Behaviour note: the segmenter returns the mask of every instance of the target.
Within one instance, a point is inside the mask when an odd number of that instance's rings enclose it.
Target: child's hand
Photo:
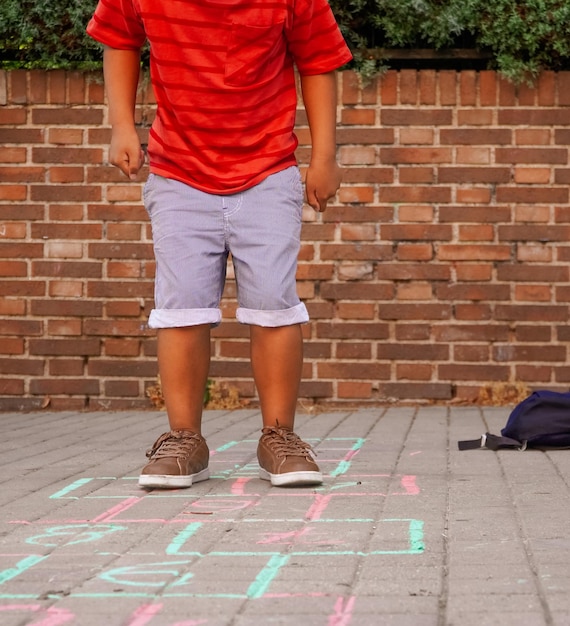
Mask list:
[[[305,184],[307,200],[308,204],[316,211],[321,212],[325,211],[329,200],[334,197],[340,187],[342,176],[342,171],[334,159],[327,161],[311,161],[306,174],[306,180]]]
[[[112,133],[111,141],[109,151],[109,160],[111,164],[117,167],[131,180],[136,180],[137,175],[144,163],[145,157],[138,136],[134,127],[130,128],[114,127]]]

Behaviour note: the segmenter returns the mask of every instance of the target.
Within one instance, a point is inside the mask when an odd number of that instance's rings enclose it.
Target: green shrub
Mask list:
[[[355,57],[354,65],[364,74],[370,74],[389,63],[377,53],[370,50],[401,48],[426,48],[439,50],[447,48],[475,48],[490,55],[490,65],[514,81],[535,78],[542,69],[570,69],[570,0],[330,0],[331,6]],[[101,47],[85,34],[85,28],[98,0],[0,0],[0,67],[45,68],[91,68],[101,66]]]
[[[0,61],[3,68],[44,68],[85,69],[101,66],[101,47],[85,34],[85,27],[96,6],[96,0],[0,0]]]
[[[570,1],[562,0],[329,0],[355,56],[355,65],[368,72],[382,65],[382,58],[370,54],[370,49],[385,48],[474,48],[490,53],[490,66],[516,82],[533,79],[544,69],[560,70],[570,68]]]

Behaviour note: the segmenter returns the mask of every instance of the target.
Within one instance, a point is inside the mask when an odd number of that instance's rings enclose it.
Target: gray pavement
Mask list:
[[[187,490],[143,492],[136,481],[147,447],[167,428],[163,412],[81,413],[73,412],[1,413],[0,493],[2,541],[0,548],[0,623],[4,626],[199,626],[241,626],[269,624],[331,626],[570,625],[570,451],[457,451],[457,439],[473,439],[487,430],[498,433],[507,419],[509,408],[398,406],[298,415],[296,431],[314,446],[326,480],[322,487],[278,489],[258,479],[255,453],[261,418],[257,410],[206,412],[203,429],[211,450],[212,478]]]

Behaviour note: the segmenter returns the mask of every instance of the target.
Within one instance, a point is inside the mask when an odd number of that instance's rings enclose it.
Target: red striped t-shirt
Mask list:
[[[350,60],[351,56],[326,0],[100,0],[86,31],[94,38],[112,48],[139,49],[148,38],[151,51],[151,77],[157,101],[157,114],[150,132],[148,150],[151,172],[176,179],[209,193],[231,194],[253,186],[269,175],[295,163],[296,138],[293,131],[296,108],[294,64],[303,76],[333,71]]]

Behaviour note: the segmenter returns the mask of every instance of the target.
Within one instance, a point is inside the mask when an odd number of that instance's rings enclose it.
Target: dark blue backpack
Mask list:
[[[458,442],[459,450],[486,448],[494,450],[505,448],[511,448],[521,450],[528,448],[543,449],[561,449],[570,448],[570,392],[563,393],[546,390],[540,390],[534,392],[527,398],[514,407],[500,436],[487,433],[478,439]]]

